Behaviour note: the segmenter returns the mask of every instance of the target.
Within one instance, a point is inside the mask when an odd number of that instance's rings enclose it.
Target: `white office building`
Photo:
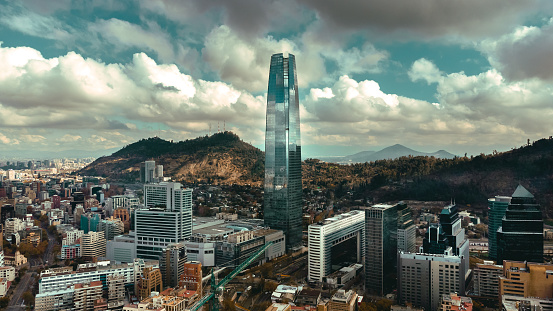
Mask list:
[[[136,251],[137,257],[152,260],[159,260],[163,248],[172,243],[184,242],[186,238],[191,236],[192,232],[192,189],[184,189],[180,183],[166,182],[155,184],[148,184],[144,185],[144,208],[135,210],[135,225]]]
[[[106,259],[125,263],[133,262],[136,257],[137,259],[136,252],[135,241],[135,237],[133,231],[128,235],[122,235],[116,236],[113,240],[107,241],[106,254]]]
[[[65,290],[68,287],[80,283],[89,283],[95,281],[102,281],[104,289],[108,290],[107,277],[114,275],[123,275],[125,278],[125,285],[134,284],[142,273],[142,270],[146,267],[159,268],[158,262],[144,262],[144,260],[136,259],[131,263],[127,263],[118,265],[113,265],[108,261],[103,261],[95,263],[88,263],[79,265],[76,272],[68,271],[59,272],[54,270],[45,270],[41,273],[39,281],[39,294],[52,293]]]
[[[357,262],[361,262],[363,255],[364,248],[365,224],[365,213],[361,210],[356,210],[326,219],[321,222],[315,224],[311,224],[308,228],[308,247],[309,251],[308,258],[308,280],[321,282],[328,275],[332,272],[331,252],[333,247],[338,245],[351,239],[356,239]]]

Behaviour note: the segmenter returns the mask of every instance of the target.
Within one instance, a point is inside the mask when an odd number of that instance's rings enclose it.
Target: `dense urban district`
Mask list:
[[[199,310],[250,311],[348,311],[481,310],[530,311],[553,310],[553,219],[553,138],[541,139],[509,151],[477,156],[452,156],[443,150],[430,155],[399,154],[407,148],[397,145],[386,148],[390,155],[362,163],[311,159],[302,161],[297,76],[294,54],[271,56],[267,100],[265,153],[226,131],[181,142],[166,141],[157,137],[140,140],[100,159],[6,159],[0,165],[0,199],[2,232],[0,258],[0,307],[9,310],[54,310],[195,311]]]
[[[549,310],[553,305],[553,263],[553,234],[547,214],[551,203],[544,200],[538,172],[504,180],[509,189],[478,202],[459,199],[451,191],[437,195],[450,197],[446,200],[425,200],[404,190],[412,184],[429,182],[437,170],[462,171],[454,166],[471,167],[476,162],[486,162],[486,171],[499,170],[498,162],[507,163],[503,171],[509,171],[509,159],[519,155],[528,157],[517,162],[535,165],[527,159],[544,159],[551,140],[547,139],[505,153],[469,158],[445,159],[411,157],[360,164],[341,165],[310,159],[303,162],[302,220],[302,244],[287,250],[284,231],[268,228],[263,221],[264,188],[253,180],[226,183],[221,179],[211,184],[201,179],[191,182],[180,176],[164,176],[164,167],[151,158],[127,169],[135,179],[114,170],[114,176],[85,176],[80,174],[107,159],[14,160],[2,162],[0,196],[3,250],[0,254],[0,307],[10,310],[161,310],[190,310],[222,280],[265,246],[271,245],[217,291],[215,296],[223,310],[329,310],[486,309],[522,310],[527,307]],[[205,149],[235,148],[236,134],[219,133],[202,139]],[[377,201],[377,197],[386,197],[386,191],[406,194],[403,200]],[[391,175],[374,184],[387,166]],[[133,147],[160,140],[155,138],[134,143]],[[532,193],[516,181],[540,192]],[[220,137],[229,138],[227,147]],[[551,185],[545,178],[541,183]]]

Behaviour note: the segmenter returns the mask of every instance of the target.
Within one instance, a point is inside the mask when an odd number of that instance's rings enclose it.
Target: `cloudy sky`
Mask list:
[[[225,128],[238,134],[242,139],[263,149],[267,81],[270,57],[273,53],[288,52],[296,55],[300,95],[303,156],[342,155],[364,150],[375,150],[398,143],[423,151],[447,150],[460,155],[486,153],[522,145],[528,139],[534,140],[552,135],[553,111],[553,1],[547,0],[347,0],[287,0],[279,1],[245,0],[174,0],[0,1],[0,153],[32,149],[40,157],[40,151],[87,150],[97,152],[126,145],[139,139],[157,135],[165,139],[181,140],[198,137]]]

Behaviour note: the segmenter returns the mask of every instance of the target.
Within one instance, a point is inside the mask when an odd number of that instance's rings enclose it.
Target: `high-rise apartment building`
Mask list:
[[[117,236],[123,234],[124,230],[124,224],[120,219],[111,217],[112,218],[100,220],[97,227],[97,231],[103,231],[106,240],[113,240],[115,236]]]
[[[186,251],[184,244],[180,243],[172,243],[162,250],[162,255],[159,262],[160,268],[162,274],[162,278],[164,286],[169,287],[177,287],[180,276],[184,273],[184,265],[187,260]]]
[[[264,213],[264,224],[273,229],[282,230],[286,237],[286,245],[288,250],[302,245],[302,188],[301,165],[301,150],[299,104],[296,64],[294,55],[290,54],[286,57],[281,53],[271,56],[267,98],[265,150]]]
[[[134,216],[136,247],[137,257],[152,260],[158,260],[162,254],[162,249],[173,243],[184,242],[185,238],[190,237],[192,233],[192,189],[182,188],[180,183],[164,182],[156,184],[144,184],[144,202],[145,208],[135,210]]]
[[[499,280],[503,275],[503,265],[495,265],[493,261],[484,261],[484,264],[477,264],[473,271],[473,294],[476,296],[488,297],[489,298],[498,299],[499,295]]]
[[[104,237],[104,231],[98,232],[94,232],[90,232],[82,235],[81,238],[81,257],[102,257],[106,256],[106,240]]]
[[[542,212],[533,195],[520,184],[513,194],[502,221],[502,225],[497,231],[497,261],[510,260],[520,261],[543,262],[543,225]]]
[[[505,216],[506,209],[511,201],[511,197],[501,196],[495,196],[497,197],[488,199],[489,224],[488,225],[488,242],[489,258],[495,260],[497,257],[497,231],[501,226],[503,217]]]

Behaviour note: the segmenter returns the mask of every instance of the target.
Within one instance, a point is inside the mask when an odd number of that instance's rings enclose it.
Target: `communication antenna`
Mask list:
[[[218,127],[217,132],[220,133],[220,123],[218,120]]]
[[[209,123],[209,136],[211,136],[211,123]]]
[[[224,120],[224,132],[226,132],[226,120]]]

